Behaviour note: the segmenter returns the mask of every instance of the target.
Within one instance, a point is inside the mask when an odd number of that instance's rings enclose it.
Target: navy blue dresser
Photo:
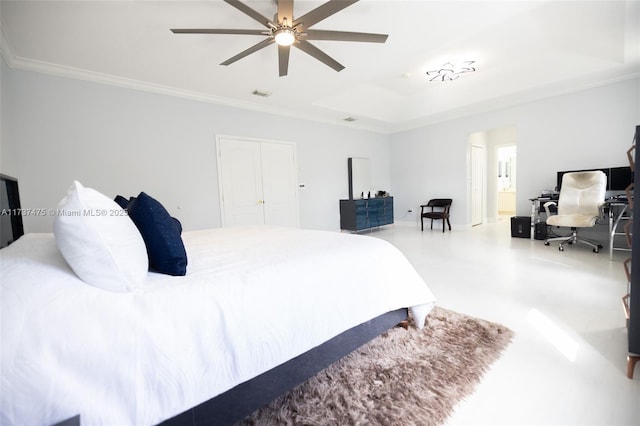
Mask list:
[[[390,224],[394,223],[393,206],[393,197],[378,197],[367,199],[340,200],[340,229],[354,231],[358,231]]]

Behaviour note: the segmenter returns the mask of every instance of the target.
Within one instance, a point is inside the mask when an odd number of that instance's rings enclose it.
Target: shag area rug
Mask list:
[[[452,412],[455,405],[466,396],[470,395],[488,368],[501,354],[513,337],[513,332],[504,326],[437,307],[429,314],[424,330],[419,330],[411,322],[408,330],[398,327],[385,333],[324,370],[239,423],[244,425],[441,425]]]

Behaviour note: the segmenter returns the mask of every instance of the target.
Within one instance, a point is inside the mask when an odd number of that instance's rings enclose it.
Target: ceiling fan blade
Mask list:
[[[277,2],[278,8],[278,12],[277,17],[278,23],[283,23],[285,17],[290,26],[293,22],[293,0],[278,0]]]
[[[307,40],[326,40],[341,41],[362,42],[385,43],[389,35],[385,34],[378,34],[370,33],[352,32],[321,30],[316,30],[308,29],[300,36]]]
[[[345,67],[339,63],[316,47],[310,43],[304,40],[299,40],[294,45],[306,53],[327,65],[328,66],[339,72]]]
[[[290,51],[290,46],[284,46],[278,45],[279,68],[279,77],[286,76],[288,72],[289,59]]]
[[[271,28],[272,22],[261,14],[238,0],[223,0],[227,3],[249,16],[263,25],[268,28]]]
[[[294,20],[293,26],[297,25],[301,25],[300,31],[310,27],[315,24],[351,5],[357,2],[359,0],[331,0],[316,8],[301,17]]]
[[[255,35],[268,35],[268,32],[261,30],[239,29],[171,29],[172,32],[176,34],[222,34]]]
[[[221,63],[220,65],[229,65],[243,58],[248,55],[257,51],[275,42],[274,41],[273,38],[267,38],[259,43],[234,56],[231,58]]]

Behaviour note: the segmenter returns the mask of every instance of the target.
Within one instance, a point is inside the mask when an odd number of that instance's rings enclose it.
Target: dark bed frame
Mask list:
[[[400,324],[406,325],[409,309],[403,308],[379,316],[350,329],[306,352],[266,372],[161,423],[162,426],[195,426],[232,425],[242,420],[260,408],[269,403],[384,332]],[[0,174],[0,182],[3,192],[2,208],[6,211],[20,209],[20,202],[17,179]],[[8,245],[24,234],[21,214],[10,214],[10,219],[2,224],[11,226],[11,237],[3,245]],[[55,426],[80,426],[82,421],[79,414],[56,424]]]
[[[266,372],[180,414],[162,422],[159,426],[217,426],[232,425],[244,419],[260,408],[276,399],[314,375],[384,332],[398,325],[407,326],[408,308],[402,308],[382,315],[350,329],[322,344]],[[53,425],[56,426],[81,426],[80,414]]]
[[[233,425],[314,375],[384,332],[406,321],[408,317],[408,308],[402,308],[382,315],[350,329],[320,345],[284,363],[205,402],[161,423],[162,426],[192,426]]]

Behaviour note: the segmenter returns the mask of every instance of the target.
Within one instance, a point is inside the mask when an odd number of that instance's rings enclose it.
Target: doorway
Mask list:
[[[517,169],[516,164],[517,155],[516,130],[514,126],[474,132],[469,135],[470,160],[468,164],[468,173],[470,184],[468,191],[470,222],[472,226],[479,225],[485,222],[495,222],[508,219],[516,214],[517,199],[516,194]],[[484,155],[477,154],[484,151]],[[478,173],[481,168],[483,173]]]
[[[501,146],[497,147],[497,158],[498,162],[497,167],[498,171],[497,182],[497,197],[498,205],[497,210],[498,220],[503,220],[516,214],[516,159],[517,149],[514,144],[509,146]]]

